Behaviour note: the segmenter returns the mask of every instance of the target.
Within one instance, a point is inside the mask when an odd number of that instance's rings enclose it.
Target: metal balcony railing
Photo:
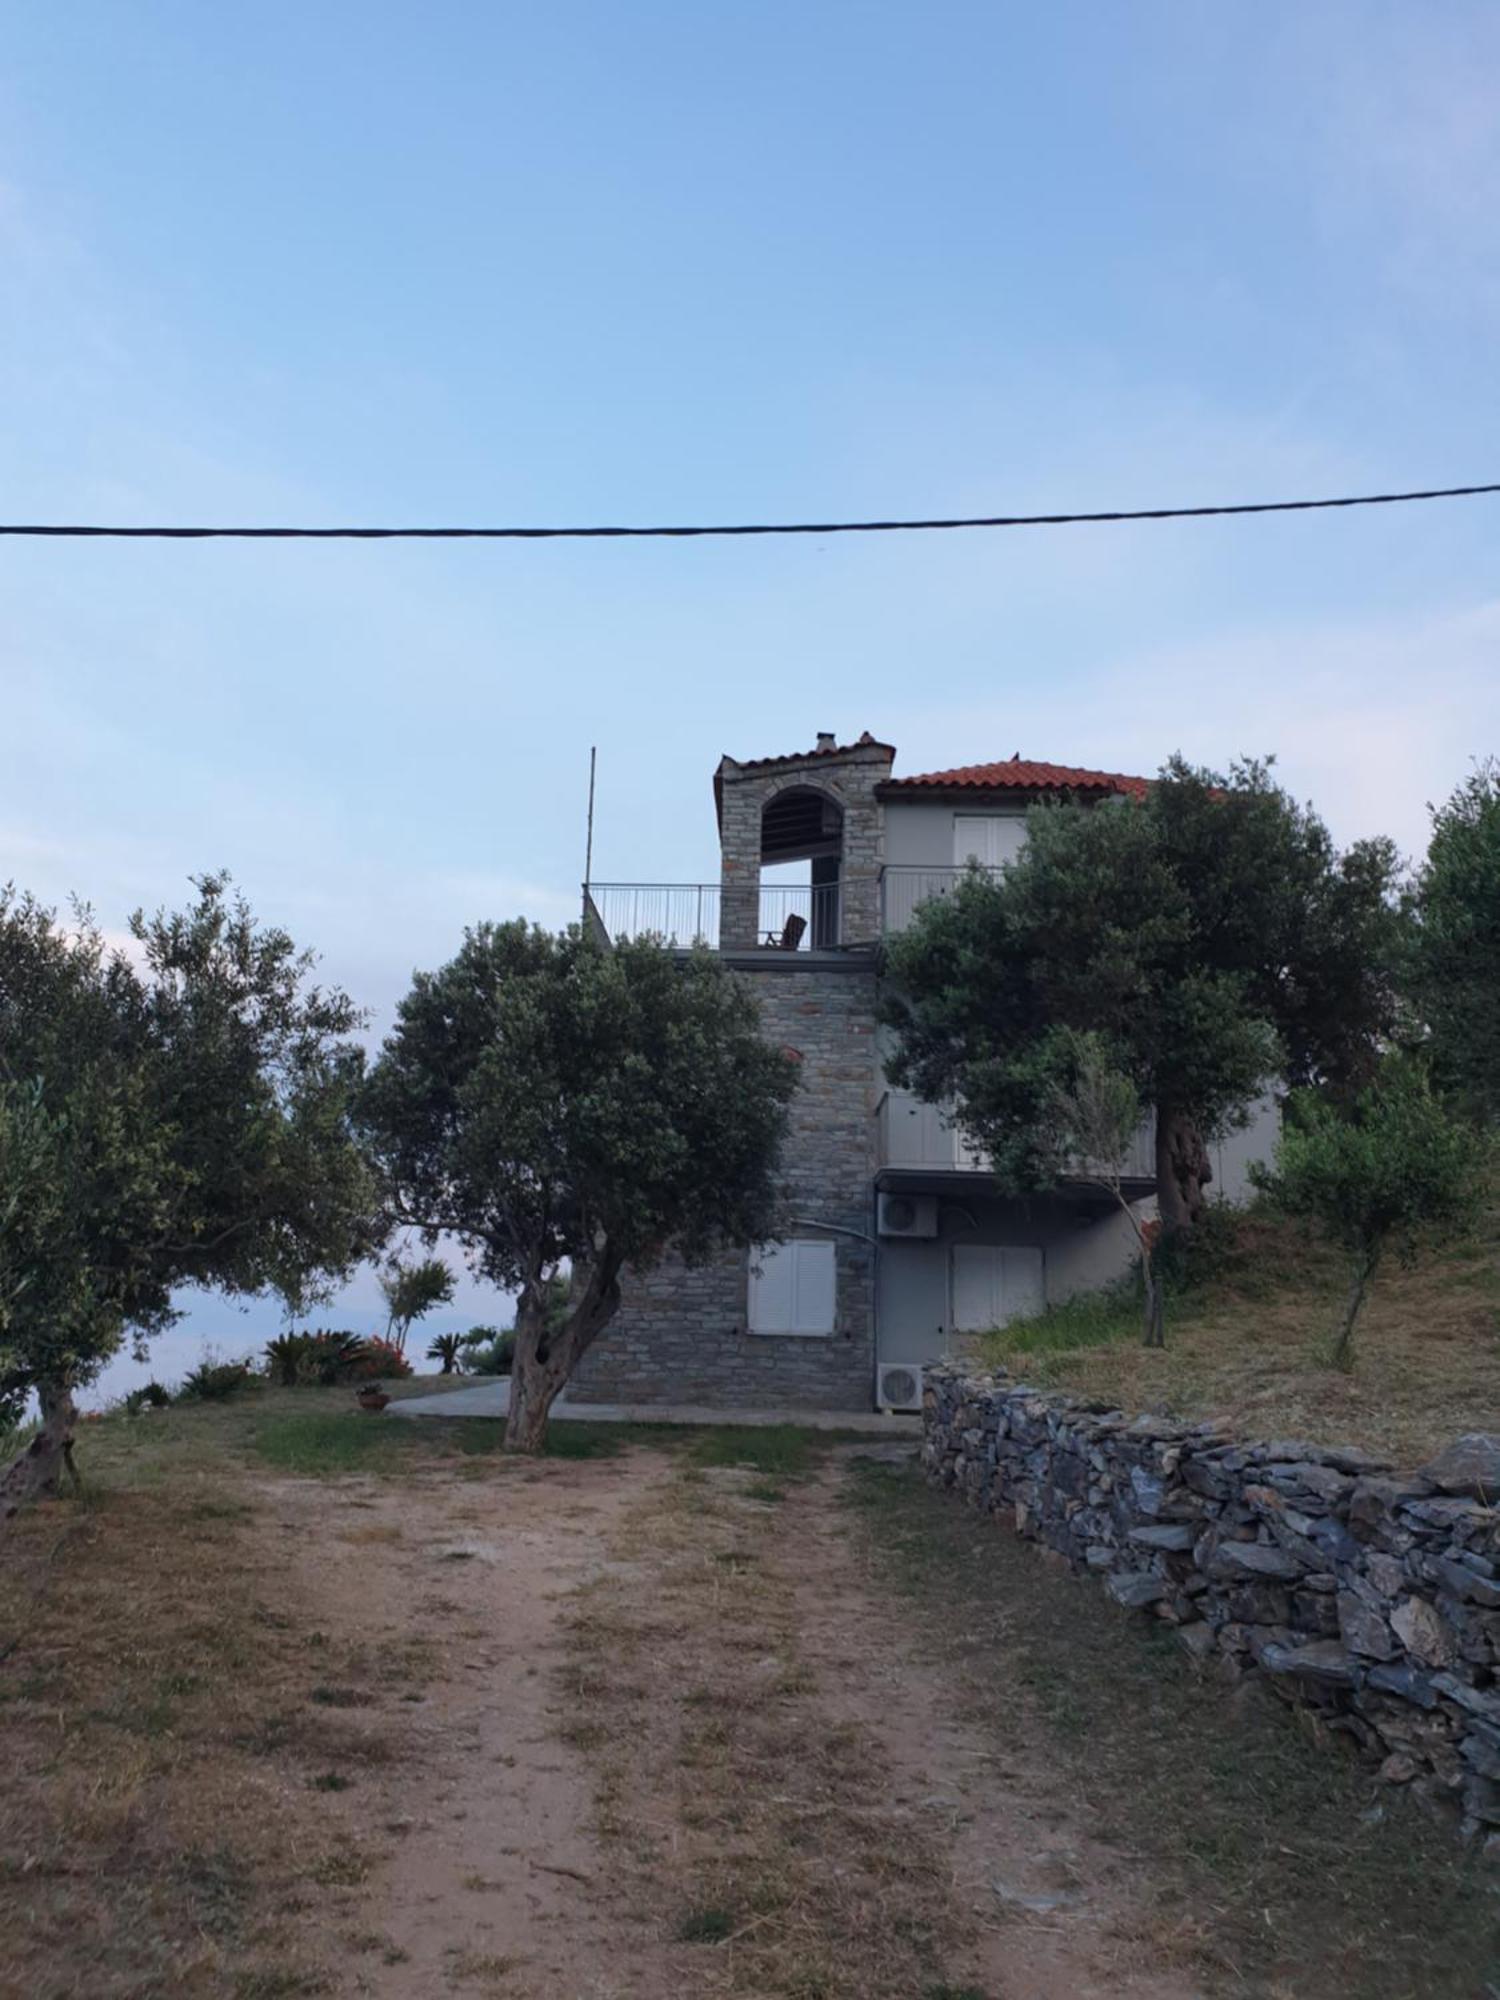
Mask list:
[[[989,1158],[966,1139],[944,1107],[927,1103],[907,1091],[891,1090],[884,1093],[877,1107],[878,1131],[877,1160],[880,1167],[906,1171],[989,1173]],[[1155,1179],[1154,1117],[1148,1116],[1137,1130],[1122,1167],[1122,1181],[1148,1183]],[[1065,1178],[1078,1181],[1090,1179],[1082,1164]]]
[[[888,864],[881,871],[882,931],[887,934],[905,931],[920,905],[950,893],[969,871],[968,867]],[[1000,868],[996,867],[983,870],[990,874],[999,874]]]
[[[593,883],[585,886],[586,903],[612,942],[651,935],[678,949],[701,943],[715,950],[721,945],[721,884]],[[836,948],[840,940],[840,884],[761,886],[757,896],[754,943],[762,947],[807,950]]]

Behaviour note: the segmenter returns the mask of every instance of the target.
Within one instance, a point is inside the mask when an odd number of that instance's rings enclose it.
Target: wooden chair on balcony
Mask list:
[[[765,942],[768,947],[792,951],[796,951],[807,928],[807,920],[801,914],[793,913],[787,919],[784,927],[779,936],[773,931],[767,931]]]

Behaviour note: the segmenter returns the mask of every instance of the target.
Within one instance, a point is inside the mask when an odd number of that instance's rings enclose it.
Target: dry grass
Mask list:
[[[1500,1428],[1500,1239],[1492,1225],[1480,1238],[1426,1253],[1410,1271],[1391,1263],[1378,1277],[1356,1331],[1356,1368],[1347,1375],[1328,1366],[1325,1354],[1346,1281],[1338,1258],[1291,1223],[1252,1214],[1234,1228],[1223,1268],[1170,1302],[1166,1349],[1152,1352],[1140,1346],[1136,1316],[1129,1301],[1114,1313],[1057,1315],[983,1339],[979,1355],[1038,1382],[1136,1410],[1225,1419],[1242,1435],[1306,1438],[1315,1442],[1357,1444],[1403,1466],[1419,1463],[1463,1431]]]
[[[558,1732],[594,1760],[596,1831],[611,1845],[613,1887],[668,1945],[680,1992],[703,1996],[785,1996],[785,2000],[910,2000],[945,1991],[943,1959],[963,1942],[967,1921],[953,1906],[948,1858],[922,1831],[888,1808],[879,1758],[859,1728],[829,1718],[798,1652],[793,1591],[775,1563],[781,1509],[754,1497],[755,1471],[686,1460],[636,1513],[614,1549],[612,1570],[582,1591],[570,1629],[570,1659],[557,1681]]]
[[[359,1888],[371,1861],[355,1832],[362,1778],[395,1756],[398,1691],[428,1664],[416,1654],[374,1656],[327,1636],[291,1588],[282,1554],[286,1532],[239,1479],[232,1442],[244,1427],[230,1407],[90,1425],[83,1447],[88,1498],[35,1508],[13,1526],[0,1573],[0,1710],[7,1778],[0,1800],[0,1991],[46,2000],[86,1993],[96,2000],[163,1994],[251,1999],[332,1991],[333,1975],[300,1941],[299,1916],[314,1909],[368,1924]],[[329,1708],[314,1699],[320,1687],[350,1690],[357,1703]]]
[[[875,1577],[952,1673],[969,1720],[986,1731],[1004,1759],[1039,1721],[1047,1736],[1057,1787],[1151,1889],[1122,1944],[1188,1955],[1210,1992],[1282,2000],[1480,2000],[1500,1971],[1500,1882],[1443,1820],[1430,1817],[1349,1755],[1347,1739],[1325,1736],[1313,1746],[1296,1717],[1261,1688],[1231,1690],[1192,1669],[1164,1628],[1106,1605],[1095,1580],[1061,1572],[1003,1526],[922,1485],[915,1473],[856,1461],[851,1497]]]

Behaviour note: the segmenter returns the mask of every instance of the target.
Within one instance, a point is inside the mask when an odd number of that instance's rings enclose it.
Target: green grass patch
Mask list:
[[[1095,1292],[1082,1294],[1047,1308],[1043,1313],[980,1336],[977,1345],[983,1363],[1014,1370],[1022,1359],[1141,1339],[1142,1310],[1138,1290],[1133,1280]]]
[[[278,1469],[303,1476],[324,1477],[361,1473],[382,1476],[406,1475],[433,1460],[457,1455],[478,1458],[503,1455],[505,1423],[500,1418],[447,1418],[397,1419],[344,1410],[289,1412],[269,1417],[255,1426],[252,1442],[257,1456]],[[573,1460],[612,1456],[627,1447],[620,1427],[562,1421],[549,1426],[545,1455]]]
[[[968,1712],[1004,1745],[1011,1730],[1024,1742],[1039,1717],[1056,1759],[1056,1784],[1091,1828],[1130,1856],[1159,1899],[1155,1922],[1200,1935],[1199,1955],[1216,1991],[1342,2000],[1474,2000],[1500,1967],[1500,1889],[1451,1823],[1430,1817],[1332,1741],[1313,1747],[1296,1716],[1253,1685],[1237,1693],[1190,1667],[1167,1627],[1111,1609],[1094,1579],[1058,1573],[1007,1528],[925,1485],[911,1472],[856,1459],[846,1488],[874,1567],[964,1683]]]
[[[721,1943],[730,1936],[734,1928],[733,1913],[719,1906],[707,1906],[687,1911],[678,1922],[675,1935],[678,1941],[688,1943]]]
[[[825,1449],[831,1434],[789,1424],[762,1426],[729,1426],[706,1428],[694,1435],[688,1450],[689,1463],[701,1468],[742,1467],[756,1471],[768,1479],[794,1480],[806,1477]]]

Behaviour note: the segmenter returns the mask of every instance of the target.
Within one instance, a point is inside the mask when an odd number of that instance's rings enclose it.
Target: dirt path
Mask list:
[[[1141,1884],[1113,1851],[1094,1837],[1061,1783],[1043,1731],[1018,1688],[1005,1748],[962,1716],[955,1674],[933,1660],[870,1574],[867,1559],[838,1516],[836,1464],[796,1498],[777,1559],[796,1592],[801,1653],[842,1721],[856,1723],[878,1748],[888,1815],[924,1832],[946,1855],[956,1919],[967,1936],[962,1972],[986,1994],[1023,2000],[1189,2000],[1201,1990],[1183,1972],[1161,1962],[1164,1940],[1152,1936]]]
[[[467,1992],[530,2000],[700,2000],[720,1995],[976,2000],[1188,2000],[1195,1989],[1142,1939],[1135,1885],[1058,1798],[1040,1730],[998,1760],[992,1739],[962,1720],[954,1681],[904,1635],[901,1615],[871,1583],[838,1500],[838,1460],[810,1480],[778,1486],[739,1468],[700,1469],[677,1456],[635,1447],[614,1458],[487,1469],[483,1477],[342,1485],[351,1559],[306,1576],[332,1635],[375,1661],[426,1653],[430,1676],[380,1709],[392,1761],[371,1760],[347,1795],[328,1801],[369,1863],[313,1917],[309,1949],[342,1972],[342,1991],[394,1999]]]
[[[633,1452],[609,1460],[509,1465],[468,1481],[451,1474],[410,1483],[351,1482],[340,1490],[353,1510],[344,1537],[360,1556],[307,1577],[322,1617],[343,1639],[390,1658],[415,1641],[429,1652],[432,1676],[386,1723],[401,1735],[396,1760],[370,1774],[346,1800],[351,1835],[374,1845],[373,1866],[313,1943],[323,1961],[343,1956],[348,1991],[395,2000],[463,1992],[502,1994],[509,2000],[619,2000],[664,1990],[646,1950],[624,1969],[599,1845],[590,1830],[592,1790],[583,1758],[560,1739],[557,1682],[564,1665],[563,1620],[574,1593],[608,1570],[607,1546],[625,1513],[662,1475],[654,1455]]]

